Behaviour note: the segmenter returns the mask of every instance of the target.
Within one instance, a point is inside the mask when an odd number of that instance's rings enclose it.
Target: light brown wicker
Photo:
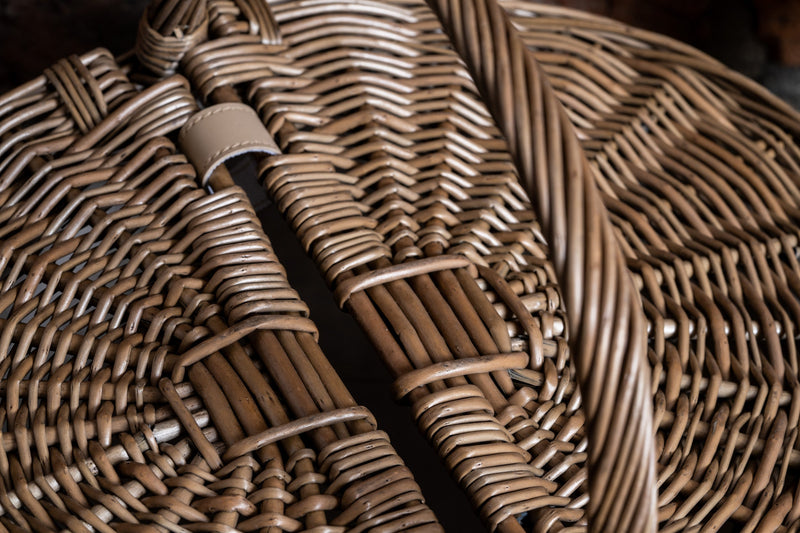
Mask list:
[[[397,395],[411,400],[419,424],[490,526],[502,530],[685,531],[715,531],[727,524],[739,531],[797,531],[800,526],[797,331],[800,321],[798,223],[800,219],[800,116],[760,87],[686,45],[595,16],[518,0],[371,0],[211,0],[155,3],[141,25],[157,44],[164,72],[180,69],[204,98],[240,98],[256,109],[283,152],[264,161],[262,181],[326,277],[341,304],[353,313],[397,377]],[[208,36],[202,44],[170,46],[184,34]],[[139,48],[146,64],[153,55]]]
[[[197,106],[186,79],[175,75],[139,92],[106,51],[100,50],[58,62],[41,77],[0,97],[0,381],[0,531],[176,531],[316,531],[442,531],[411,475],[368,410],[356,404],[320,350],[306,306],[290,286],[244,194],[222,170],[214,174],[204,189],[183,153],[167,138],[194,116]]]

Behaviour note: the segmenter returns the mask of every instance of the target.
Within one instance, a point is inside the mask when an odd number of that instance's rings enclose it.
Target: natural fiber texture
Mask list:
[[[508,142],[510,151],[539,217],[548,243],[570,329],[570,348],[581,390],[589,437],[589,512],[593,529],[599,531],[656,531],[656,487],[649,376],[646,357],[646,334],[643,312],[594,181],[593,174],[573,127],[545,75],[499,4],[493,0],[438,0],[431,2],[473,74]],[[472,42],[484,43],[479,47],[469,47]]]
[[[101,50],[63,61],[32,82],[0,98],[0,377],[0,531],[360,531],[441,530],[412,477],[367,409],[356,404],[321,352],[307,308],[289,284],[243,192],[222,172],[211,178],[212,193],[200,186],[194,169],[165,135],[175,133],[198,109],[185,79],[174,76],[138,93],[107,52]]]
[[[369,1],[321,0],[271,2],[282,45],[268,44],[255,37],[243,2],[208,0],[210,41],[188,52],[181,67],[202,96],[244,97],[259,113],[283,152],[263,164],[262,180],[341,300],[365,329],[398,379],[398,392],[411,398],[416,419],[491,527],[506,531],[578,529],[637,531],[715,530],[727,523],[742,531],[793,531],[800,527],[797,328],[800,324],[798,241],[800,210],[800,116],[764,90],[685,45],[600,18],[528,2],[503,2],[512,24],[492,0],[435,1],[437,15],[420,0]]]

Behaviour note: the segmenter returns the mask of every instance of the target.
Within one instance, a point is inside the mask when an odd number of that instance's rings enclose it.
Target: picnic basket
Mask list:
[[[800,115],[761,87],[685,44],[593,15],[525,0],[280,0],[165,0],[152,2],[140,25],[137,58],[154,79],[179,70],[206,102],[242,101],[257,112],[282,152],[263,159],[259,177],[328,282],[339,304],[355,316],[396,378],[396,396],[410,401],[416,421],[491,528],[502,531],[717,531],[797,531],[800,526],[797,329],[800,319],[798,236],[800,196]]]
[[[316,329],[306,306],[289,284],[246,196],[223,169],[200,175],[174,141],[178,136],[184,148],[199,150],[190,138],[204,122],[225,113],[216,108],[200,111],[186,79],[174,75],[141,90],[107,51],[100,49],[59,61],[34,80],[0,97],[0,377],[0,531],[208,532],[257,531],[442,531],[412,476],[369,411],[355,402],[318,347]],[[258,121],[250,108],[231,109],[242,123]]]

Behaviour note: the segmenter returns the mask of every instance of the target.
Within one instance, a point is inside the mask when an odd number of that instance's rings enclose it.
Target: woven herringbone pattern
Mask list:
[[[397,378],[398,395],[411,398],[419,424],[491,526],[510,531],[531,527],[537,531],[587,525],[587,455],[603,476],[593,513],[593,527],[614,532],[636,522],[644,530],[653,523],[644,493],[658,487],[658,519],[662,531],[714,530],[729,521],[745,531],[793,530],[799,525],[797,331],[800,326],[798,246],[800,156],[797,114],[753,84],[684,45],[595,17],[527,2],[502,2],[514,25],[502,30],[491,5],[478,2],[444,2],[438,10],[466,63],[458,56],[434,13],[420,0],[271,2],[282,43],[266,42],[240,2],[210,0],[209,41],[188,51],[181,68],[207,98],[243,98],[258,111],[284,153],[265,161],[262,180],[345,306],[352,310]],[[655,438],[651,441],[643,424],[627,432],[638,408],[651,408],[646,398],[632,408],[627,396],[641,380],[618,381],[624,344],[646,333]],[[606,305],[627,277],[612,276],[610,247],[619,247],[647,319],[637,326],[630,307]],[[621,456],[590,455],[575,370],[592,405],[595,444],[626,450]],[[591,237],[593,216],[609,217],[616,239]],[[644,450],[656,456],[656,482],[634,467]],[[587,201],[580,222],[566,214],[591,194],[602,200],[605,210]],[[514,41],[521,39],[533,52],[541,70],[524,70],[525,53]],[[517,168],[537,207],[535,218],[517,175]],[[603,365],[586,362],[607,348]],[[561,205],[540,199],[564,198]]]

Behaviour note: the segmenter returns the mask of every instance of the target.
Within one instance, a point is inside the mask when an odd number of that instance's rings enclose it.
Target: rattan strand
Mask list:
[[[267,159],[262,170],[263,183],[331,284],[363,327],[392,371],[422,384],[408,394],[420,425],[491,527],[506,530],[651,530],[656,520],[661,531],[714,531],[726,524],[741,531],[795,531],[799,526],[797,329],[800,322],[798,240],[800,189],[800,116],[763,89],[689,47],[666,38],[578,12],[524,1],[502,2],[511,24],[492,1],[437,2],[439,18],[421,0],[270,2],[283,44],[263,43],[239,1],[208,0],[210,41],[186,53],[181,69],[204,97],[221,90],[254,106],[284,153]],[[439,373],[449,361],[522,351],[529,353],[526,368],[474,366],[476,373]],[[445,255],[466,257],[476,268],[415,269],[414,263]],[[648,473],[647,453],[655,454],[655,484]],[[658,487],[657,514],[651,508],[654,485]],[[647,366],[640,360],[645,334]]]
[[[221,172],[209,181],[213,192],[200,186],[195,170],[169,139],[198,110],[187,80],[175,75],[139,93],[107,52],[100,50],[62,61],[39,78],[0,98],[0,377],[0,530],[7,531],[344,531],[442,531],[410,473],[366,408],[358,407],[320,350],[307,308],[289,284],[243,191]]]

